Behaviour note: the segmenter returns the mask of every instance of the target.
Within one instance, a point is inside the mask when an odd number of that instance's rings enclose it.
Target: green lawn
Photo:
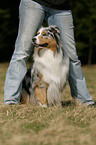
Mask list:
[[[71,97],[68,82],[63,95],[64,106],[63,107],[59,106],[49,107],[45,109],[38,106],[24,105],[16,105],[12,106],[8,105],[4,105],[3,102],[4,84],[6,72],[8,67],[8,63],[0,63],[0,145],[96,145],[96,108],[94,107],[86,107],[82,104],[74,103]],[[93,66],[83,66],[83,72],[86,79],[86,82],[89,90],[95,102],[96,100],[96,65],[91,65]]]

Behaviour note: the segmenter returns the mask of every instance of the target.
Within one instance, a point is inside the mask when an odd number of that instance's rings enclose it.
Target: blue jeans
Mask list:
[[[44,19],[44,17],[47,21],[49,26],[50,25],[57,25],[61,32],[61,37],[63,44],[63,46],[70,58],[70,64],[69,79],[69,83],[71,90],[71,94],[73,98],[77,98],[80,102],[87,104],[93,104],[94,102],[91,97],[86,85],[85,79],[82,72],[81,65],[80,61],[78,60],[78,56],[77,56],[74,38],[74,31],[73,20],[71,10],[58,10],[46,7],[35,2],[31,0],[21,0],[20,6],[19,9],[20,15],[19,13],[20,19],[19,28],[18,32],[18,36],[15,44],[15,48],[6,76],[5,86],[4,93],[4,102],[5,104],[16,103],[16,104],[20,101],[20,97],[22,89],[22,81],[26,73],[27,69],[27,62],[30,55],[32,51],[32,45],[31,41],[34,36],[36,33],[37,29],[41,26]]]

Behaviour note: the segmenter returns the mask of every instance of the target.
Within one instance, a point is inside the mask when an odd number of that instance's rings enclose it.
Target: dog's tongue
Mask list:
[[[34,43],[32,44],[35,46],[40,46]]]

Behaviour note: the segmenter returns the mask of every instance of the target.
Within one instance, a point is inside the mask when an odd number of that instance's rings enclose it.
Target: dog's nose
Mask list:
[[[36,38],[33,38],[32,41],[35,42],[36,40]]]

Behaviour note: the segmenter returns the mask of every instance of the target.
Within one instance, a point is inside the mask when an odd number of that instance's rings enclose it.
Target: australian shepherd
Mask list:
[[[47,27],[43,27],[38,31],[36,36],[32,39],[32,43],[33,43],[35,47],[34,46],[33,62],[26,74],[23,81],[22,88],[21,102],[26,103],[36,104],[37,103],[43,107],[50,106],[61,103],[62,93],[62,92],[64,88],[68,77],[69,67],[69,58],[64,49],[62,45],[62,42],[60,36],[60,32],[58,28],[55,26],[54,25]]]

